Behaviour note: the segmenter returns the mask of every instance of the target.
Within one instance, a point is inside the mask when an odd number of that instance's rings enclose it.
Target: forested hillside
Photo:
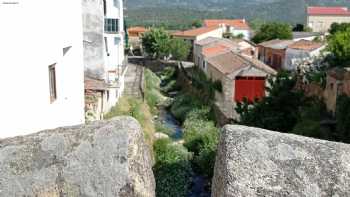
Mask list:
[[[307,6],[321,6],[325,5],[330,6],[350,6],[350,0],[126,0],[127,14],[127,21],[129,25],[163,25],[172,29],[180,29],[189,27],[195,19],[214,18],[245,18],[249,20],[259,19],[267,21],[281,21],[288,22],[292,24],[300,23],[304,23],[305,19],[305,10]]]

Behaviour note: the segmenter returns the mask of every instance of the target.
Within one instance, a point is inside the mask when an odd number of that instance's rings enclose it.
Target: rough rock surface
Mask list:
[[[350,196],[350,145],[313,139],[295,135],[285,134],[250,127],[228,125],[223,128],[217,153],[212,189],[212,197],[227,197],[274,196],[303,197],[341,197]]]
[[[26,136],[0,140],[0,196],[53,197],[73,197],[77,196],[92,197],[151,197],[155,196],[155,183],[151,165],[151,156],[148,147],[145,143],[143,133],[139,124],[135,119],[127,117],[119,117],[109,121],[96,122],[91,124],[45,131]]]

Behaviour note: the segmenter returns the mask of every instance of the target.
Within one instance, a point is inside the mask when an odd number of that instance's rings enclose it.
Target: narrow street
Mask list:
[[[142,66],[136,64],[129,61],[128,65],[128,69],[125,76],[125,85],[124,96],[126,96],[136,98],[141,98],[141,89],[142,71]]]

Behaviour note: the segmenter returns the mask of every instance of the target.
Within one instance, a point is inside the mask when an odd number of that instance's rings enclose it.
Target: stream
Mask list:
[[[172,115],[170,111],[164,108],[161,108],[160,111],[159,115],[159,119],[161,122],[172,130],[172,134],[170,138],[175,141],[181,141],[183,138],[183,131],[180,122]],[[190,191],[187,197],[211,197],[210,192],[207,191],[206,187],[208,182],[207,179],[200,175],[195,173],[192,177],[192,183]]]

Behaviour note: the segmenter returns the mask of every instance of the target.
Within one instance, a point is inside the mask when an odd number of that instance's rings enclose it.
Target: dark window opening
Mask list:
[[[56,80],[56,78],[55,63],[54,65],[50,65],[49,68],[49,79],[50,95],[50,102],[53,103],[57,98]]]

